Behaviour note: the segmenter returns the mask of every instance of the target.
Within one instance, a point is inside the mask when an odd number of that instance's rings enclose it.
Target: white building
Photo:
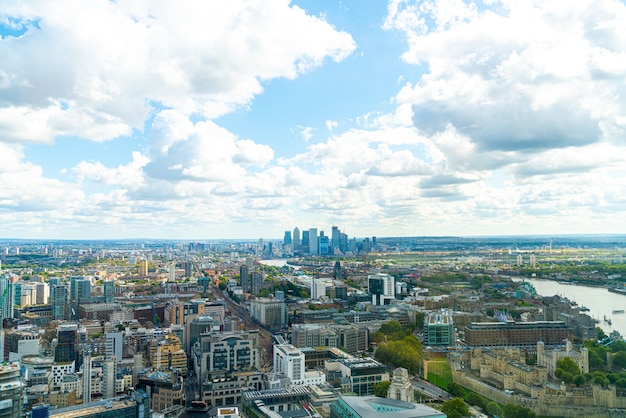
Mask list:
[[[291,387],[298,386],[304,386],[317,385],[325,383],[325,375],[320,371],[305,372],[305,355],[301,350],[283,341],[279,344],[274,344],[274,356],[273,360],[274,372],[277,378],[283,377],[287,378]]]

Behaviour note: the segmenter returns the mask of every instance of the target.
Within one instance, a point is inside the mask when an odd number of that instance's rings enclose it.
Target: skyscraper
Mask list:
[[[302,250],[308,251],[309,247],[309,232],[310,231],[306,230],[302,232],[302,238],[301,247],[304,249]]]
[[[115,389],[116,371],[116,361],[112,359],[106,359],[102,364],[102,394],[105,399],[114,397],[116,393]]]
[[[263,285],[263,277],[262,273],[258,271],[255,271],[250,273],[250,289],[251,287],[250,293],[255,294],[253,295],[258,295]]]
[[[7,318],[13,318],[14,314],[13,312],[14,302],[14,293],[13,284],[8,276],[0,278],[0,296],[6,293],[1,307],[2,313],[2,319]]]
[[[76,348],[77,326],[76,324],[62,324],[57,329],[57,345],[55,348],[55,363],[66,363],[76,361]]]
[[[292,244],[292,240],[291,231],[285,231],[284,233],[284,237],[283,244],[286,245]]]
[[[105,281],[103,287],[104,303],[113,303],[114,301],[114,282],[112,281]]]
[[[298,249],[299,248],[301,244],[300,237],[300,231],[298,227],[295,227],[293,231],[293,243],[294,249]]]
[[[339,250],[340,246],[340,231],[338,227],[336,226],[332,226],[331,237],[331,246],[333,250],[333,254],[335,251],[335,249]]]
[[[246,265],[241,265],[240,268],[240,285],[242,289],[243,292],[250,292],[249,271],[248,266]]]
[[[50,302],[52,309],[52,318],[55,320],[65,320],[69,318],[68,293],[68,289],[66,285],[56,284],[51,286],[50,298]]]
[[[318,244],[317,228],[310,228],[308,232],[309,252],[309,254],[314,255],[319,255]]]

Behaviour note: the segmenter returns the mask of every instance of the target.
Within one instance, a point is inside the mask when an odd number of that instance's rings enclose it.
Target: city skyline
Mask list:
[[[138,4],[98,0],[88,3],[9,0],[0,9],[0,93],[0,238],[31,239],[232,239],[277,238],[295,226],[329,231],[336,224],[351,237],[547,235],[626,233],[626,188],[624,167],[626,115],[626,4],[617,0],[523,3],[505,0],[492,2],[391,0],[366,5],[354,0],[331,2],[265,0],[221,3],[187,2],[181,4],[153,1]]]

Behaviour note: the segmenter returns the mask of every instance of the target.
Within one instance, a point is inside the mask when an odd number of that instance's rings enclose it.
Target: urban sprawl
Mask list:
[[[352,238],[334,226],[329,235],[316,228],[287,230],[281,239],[182,241],[149,240],[89,241],[0,240],[0,302],[2,325],[0,346],[0,417],[119,417],[322,418],[517,417],[626,417],[626,343],[607,317],[600,318],[583,305],[562,295],[539,295],[531,282],[545,279],[567,285],[595,287],[626,300],[625,236],[458,238],[454,237]],[[625,311],[618,308],[612,312],[617,317]]]

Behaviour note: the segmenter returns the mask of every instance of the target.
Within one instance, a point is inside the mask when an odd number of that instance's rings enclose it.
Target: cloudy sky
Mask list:
[[[591,233],[626,233],[626,5],[619,0],[535,1],[501,0],[470,1],[254,0],[205,1],[3,0],[0,8],[0,238],[170,238],[191,239],[281,237],[286,229],[315,227],[328,232],[333,224],[352,236],[477,235]]]

